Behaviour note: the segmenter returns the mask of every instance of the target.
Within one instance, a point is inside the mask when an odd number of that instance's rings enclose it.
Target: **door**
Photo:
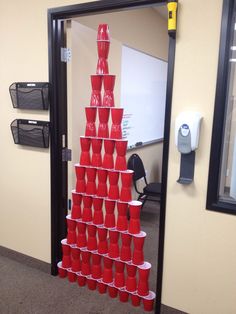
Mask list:
[[[78,142],[80,130],[78,134],[73,127],[73,115],[70,114],[74,110],[72,106],[73,100],[69,97],[69,102],[67,102],[67,91],[71,89],[70,83],[67,87],[67,74],[71,76],[71,68],[61,61],[61,48],[65,46],[65,34],[71,33],[71,28],[67,29],[68,23],[63,22],[67,19],[78,18],[80,14],[89,13],[108,12],[132,6],[138,7],[138,5],[149,4],[149,1],[132,1],[122,1],[118,3],[114,3],[107,1],[99,1],[99,2],[80,5],[59,9],[53,9],[49,11],[49,47],[50,81],[52,85],[52,91],[53,105],[50,112],[51,116],[52,138],[51,152],[52,186],[52,275],[57,273],[56,264],[61,258],[61,253],[60,242],[66,235],[66,226],[65,217],[68,212],[68,162],[63,158],[63,153],[68,147],[68,141],[73,146],[75,142],[72,134],[76,134]],[[168,57],[168,70],[165,117],[162,172],[161,174],[162,188],[162,199],[160,211],[160,227],[159,238],[158,261],[157,302],[156,311],[160,307],[162,279],[164,239],[165,209],[168,158],[170,121],[172,90],[174,61],[175,45],[175,39],[171,36],[169,40]],[[75,183],[75,178],[71,172],[73,168],[69,163],[69,191]],[[73,153],[75,159],[74,160],[78,162],[79,152]],[[76,124],[83,130],[82,123]],[[161,0],[154,3],[161,4]],[[95,72],[93,68],[89,73]],[[68,107],[70,113],[67,118],[68,111]],[[82,89],[80,95],[84,94]],[[82,110],[80,114],[85,114]]]

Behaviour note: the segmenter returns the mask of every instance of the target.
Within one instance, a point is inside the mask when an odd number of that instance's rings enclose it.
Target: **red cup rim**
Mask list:
[[[109,39],[103,40],[105,39],[97,39],[97,42],[110,42],[110,40]]]
[[[114,139],[115,142],[127,142],[128,144],[128,140],[126,139]],[[127,170],[129,170],[128,168]],[[123,172],[124,172],[124,171],[123,170]]]
[[[95,106],[85,106],[85,109],[90,109],[95,110],[99,107]],[[101,76],[100,74],[99,76]]]
[[[119,171],[122,173],[134,173],[134,171],[130,169],[126,169],[128,170]]]
[[[102,109],[106,109],[110,110],[111,108],[112,107],[102,106],[98,106],[97,108],[99,109],[97,110]]]
[[[150,290],[148,295],[143,297],[143,299],[148,300],[153,300],[157,297],[156,296],[155,292],[151,291]]]
[[[108,172],[116,172],[120,173],[121,171],[113,169],[108,169]]]
[[[66,219],[74,221],[78,221],[75,219],[71,218],[71,214],[68,214],[66,217]]]
[[[146,232],[142,231],[139,232],[141,233],[135,234],[130,234],[135,237],[142,238],[146,237],[147,233],[146,235]]]
[[[145,261],[142,265],[138,265],[138,268],[143,270],[150,269],[151,269],[151,265],[152,267],[151,263]]]
[[[81,135],[80,138],[86,138],[90,139],[94,137],[84,136],[86,135]],[[89,107],[92,108],[94,107]]]
[[[124,108],[120,107],[110,107],[112,111],[113,110],[124,110]],[[109,75],[108,73],[107,75]]]
[[[76,191],[74,188],[71,192],[71,193],[76,194],[80,194],[80,195],[85,193],[77,192]]]
[[[106,74],[106,76],[116,77],[116,75],[114,74]],[[110,108],[110,107],[109,106],[109,108]]]
[[[80,164],[81,163],[78,163],[74,164],[74,167],[81,167],[85,168],[85,166]]]
[[[67,243],[67,239],[66,238],[61,240],[61,244],[71,246]]]
[[[142,202],[135,200],[131,200],[133,201],[128,202],[129,205],[134,206],[142,206]]]
[[[104,75],[98,74],[91,74],[90,77],[101,76],[102,77]],[[94,107],[98,107],[96,106],[91,106]],[[87,106],[84,108],[88,107],[90,106]]]

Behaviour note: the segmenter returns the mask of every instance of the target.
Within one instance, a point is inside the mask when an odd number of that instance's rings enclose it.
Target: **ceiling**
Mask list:
[[[164,6],[153,6],[153,9],[157,11],[163,18],[168,19],[168,13],[166,5],[162,5]]]

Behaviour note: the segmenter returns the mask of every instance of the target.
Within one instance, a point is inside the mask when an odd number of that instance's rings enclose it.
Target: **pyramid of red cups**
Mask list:
[[[132,200],[131,188],[133,171],[127,170],[126,155],[128,141],[123,139],[121,125],[123,114],[123,108],[116,108],[113,93],[115,82],[115,75],[110,75],[108,67],[108,56],[110,44],[108,24],[100,24],[98,28],[97,40],[98,58],[96,74],[91,76],[91,84],[92,88],[90,106],[85,107],[86,123],[85,136],[80,136],[81,151],[80,162],[75,165],[76,179],[76,188],[72,192],[72,206],[71,215],[67,215],[67,238],[62,240],[62,261],[58,263],[59,276],[63,278],[68,277],[69,282],[78,282],[79,287],[87,285],[90,290],[98,290],[100,294],[107,293],[113,298],[119,297],[120,302],[126,302],[130,299],[134,307],[142,305],[145,311],[152,311],[155,297],[155,293],[149,290],[149,276],[151,264],[144,260],[143,246],[146,235],[140,228],[140,216],[141,202]],[[108,123],[111,115],[111,127]],[[126,219],[129,212],[130,220]],[[102,85],[104,89],[102,98]]]

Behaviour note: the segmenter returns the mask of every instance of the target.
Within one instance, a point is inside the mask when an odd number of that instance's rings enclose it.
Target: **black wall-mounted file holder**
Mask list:
[[[49,146],[49,122],[43,121],[30,120],[20,119],[15,119],[11,124],[11,129],[15,145],[16,144],[24,145],[43,148],[48,148]]]
[[[12,102],[14,108],[24,109],[37,110],[47,110],[49,106],[50,99],[49,95],[50,97],[49,83],[37,82],[17,82],[10,85],[9,90]]]

